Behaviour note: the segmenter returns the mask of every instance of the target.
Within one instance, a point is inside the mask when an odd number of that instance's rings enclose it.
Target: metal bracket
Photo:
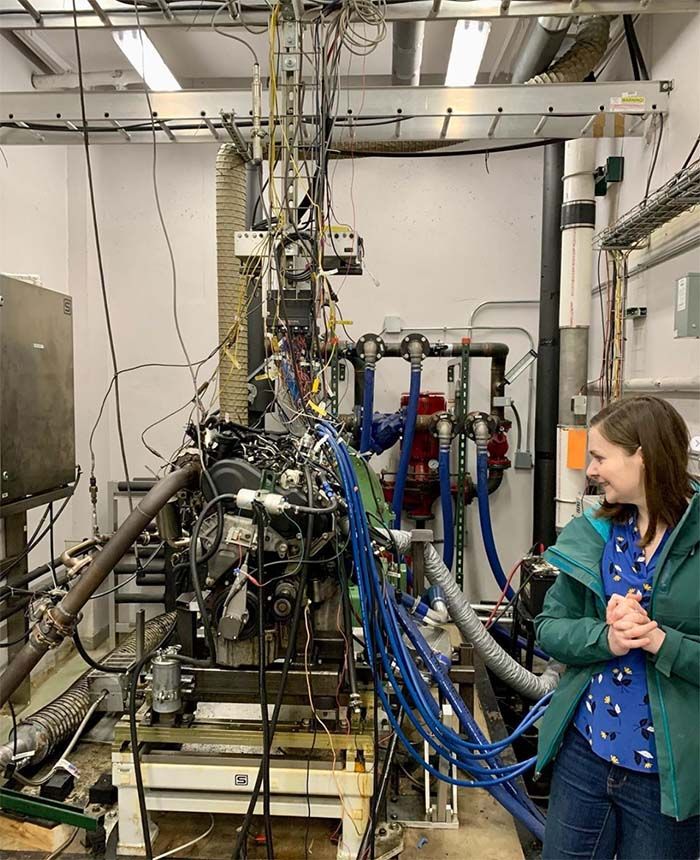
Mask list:
[[[252,155],[248,146],[241,132],[236,123],[234,111],[228,112],[221,111],[221,115],[222,123],[230,138],[238,155],[246,162],[252,161]]]

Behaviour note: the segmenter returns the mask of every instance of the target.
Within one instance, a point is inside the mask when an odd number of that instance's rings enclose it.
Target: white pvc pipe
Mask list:
[[[90,89],[100,86],[111,86],[117,89],[122,89],[130,85],[143,85],[143,80],[137,72],[132,70],[112,70],[108,71],[83,72],[83,84],[86,89]],[[61,74],[32,74],[32,85],[35,90],[46,91],[54,91],[78,89],[80,85],[78,73],[68,72]]]
[[[700,395],[700,376],[679,377],[665,377],[631,378],[623,382],[623,390],[635,392],[649,392],[660,391],[670,393],[682,393]],[[600,382],[596,380],[588,383],[587,390],[592,393],[600,392]]]
[[[591,303],[590,296],[592,281],[593,245],[594,225],[571,227],[562,231],[560,314],[559,323],[561,328],[590,326]],[[565,158],[563,184],[563,208],[568,203],[576,202],[595,203],[594,180],[596,140],[592,138],[583,138],[567,142],[565,146]]]

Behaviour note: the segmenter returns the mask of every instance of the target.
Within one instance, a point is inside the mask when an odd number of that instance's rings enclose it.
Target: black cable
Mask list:
[[[491,154],[523,150],[558,144],[561,140],[554,138],[544,140],[489,148],[462,150],[424,150],[413,152],[395,152],[391,151],[381,152],[353,150],[352,157],[370,158],[374,157],[385,158],[421,158],[438,157],[436,158]],[[339,152],[332,149],[331,154]]]
[[[48,505],[45,513],[42,517],[39,524],[22,553],[15,558],[12,563],[5,568],[0,573],[0,578],[6,578],[11,570],[29,555],[31,551],[39,545],[49,531],[52,525],[56,523],[74,494],[79,482],[82,471],[79,464],[76,469],[76,478],[70,494],[63,501],[61,506],[55,516],[46,528],[37,536],[38,530],[48,514],[49,510]]]
[[[634,18],[630,15],[623,15],[623,21],[625,36],[627,42],[635,80],[649,80],[649,74],[637,36],[634,24]]]
[[[13,754],[13,758],[17,756],[18,749],[17,744],[17,732],[18,726],[16,714],[15,710],[14,705],[10,698],[7,703],[9,708],[12,721]]]
[[[135,667],[130,681],[129,712],[130,739],[132,755],[143,837],[146,860],[153,860],[153,853],[150,835],[150,831],[141,766],[136,718],[136,697],[139,678],[144,665],[156,654],[156,648],[139,660]]]
[[[273,840],[271,822],[270,731],[266,677],[265,616],[265,596],[263,592],[264,581],[265,523],[264,509],[260,505],[256,505],[254,511],[257,524],[257,580],[259,584],[258,623],[258,674],[260,690],[260,699],[263,749],[261,767],[263,778],[262,786],[263,800],[263,812],[266,852],[267,860],[274,860]]]
[[[107,293],[96,206],[90,149],[89,133],[87,129],[87,116],[83,75],[83,71],[77,15],[76,0],[72,0],[74,32],[81,113],[83,127],[82,131],[87,173],[90,205],[91,211],[100,286],[113,372],[115,376],[114,390],[117,432],[122,463],[127,484],[130,480],[123,429],[118,374],[119,372]],[[131,491],[127,485],[127,493],[130,511],[133,511],[133,499]]]
[[[29,636],[30,630],[28,630],[20,637],[10,642],[0,643],[0,648],[8,648],[20,643],[26,640]]]
[[[645,200],[649,197],[652,179],[656,167],[664,130],[664,118],[663,114],[659,114],[659,131],[657,136],[656,143],[649,171],[643,200]]]
[[[690,164],[693,157],[697,149],[700,144],[700,135],[699,133],[693,144],[690,151],[681,168],[682,171]]]
[[[205,505],[193,528],[191,536],[189,558],[191,580],[195,594],[209,652],[210,665],[215,665],[216,657],[215,640],[210,618],[206,608],[199,578],[198,565],[205,562],[214,555],[218,547],[221,537],[214,541],[202,557],[198,559],[196,553],[199,536],[202,525],[212,508],[217,507],[222,513],[218,518],[217,535],[223,534],[223,502],[236,500],[236,494],[225,493],[215,496]]]
[[[123,668],[110,667],[93,659],[86,650],[80,638],[77,625],[73,633],[73,640],[75,647],[83,661],[93,669],[104,673],[113,674],[126,674],[129,669]]]
[[[295,652],[297,635],[303,611],[310,565],[308,560],[302,570],[293,615],[290,625],[287,649],[283,663],[277,695],[270,723],[270,743],[272,743],[282,705],[287,678]],[[259,795],[262,783],[262,769],[259,769],[243,822],[238,832],[232,855],[232,860],[241,860],[241,852],[246,844],[247,836]],[[314,516],[310,515],[307,521],[306,545],[310,547],[313,541]],[[313,486],[310,470],[306,467],[307,492],[309,500],[313,502]]]
[[[633,20],[631,15],[623,15],[623,22],[625,37],[629,53],[633,72],[634,80],[639,81],[640,79],[640,70],[634,43],[634,39],[633,35],[634,31]]]

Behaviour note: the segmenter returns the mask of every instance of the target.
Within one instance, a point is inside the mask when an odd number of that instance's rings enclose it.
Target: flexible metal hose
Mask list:
[[[526,669],[515,660],[494,640],[476,614],[451,573],[432,544],[424,542],[425,573],[431,584],[442,588],[450,615],[463,637],[476,648],[487,667],[506,683],[522,695],[533,700],[538,700],[556,687],[563,669],[561,665],[550,661],[542,675],[536,675]],[[399,552],[407,553],[411,546],[411,533],[407,531],[391,530],[390,534]]]
[[[12,761],[15,745],[18,753],[34,750],[34,755],[24,764],[39,765],[63,741],[72,735],[78,728],[90,705],[88,677],[95,672],[91,670],[85,674],[55,700],[39,710],[18,725],[16,739],[11,739],[0,747],[0,767],[4,767]],[[163,639],[174,622],[175,616],[174,612],[158,616],[147,623],[145,629],[145,650],[150,651]],[[121,658],[136,655],[136,638],[132,633],[126,640],[104,658],[103,662],[108,665],[119,663]]]
[[[597,65],[604,54],[609,41],[611,17],[605,16],[594,16],[586,20],[578,29],[573,46],[558,60],[544,72],[529,79],[526,83],[531,84],[566,83],[582,81]]]

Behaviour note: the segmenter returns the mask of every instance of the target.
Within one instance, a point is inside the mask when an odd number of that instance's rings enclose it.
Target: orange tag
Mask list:
[[[569,429],[567,432],[567,468],[578,470],[583,470],[586,466],[587,431],[584,429]]]

